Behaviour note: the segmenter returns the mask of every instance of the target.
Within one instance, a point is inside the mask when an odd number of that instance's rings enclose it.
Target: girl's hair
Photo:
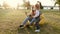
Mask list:
[[[32,9],[32,11],[35,10],[35,6],[33,4]]]
[[[36,4],[35,7],[36,9],[40,9],[40,5],[38,4]]]

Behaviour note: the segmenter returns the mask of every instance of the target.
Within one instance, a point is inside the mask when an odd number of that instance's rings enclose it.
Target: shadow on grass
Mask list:
[[[43,24],[45,25],[40,25],[40,32],[38,33],[35,32],[35,27],[30,28],[26,28],[22,29],[18,28],[18,33],[21,34],[60,34],[60,30],[48,23]]]
[[[35,27],[34,26],[31,28],[26,28],[22,29],[18,28],[18,33],[21,34],[41,34],[45,33],[45,32],[48,33],[45,31],[44,33],[44,28],[46,28],[48,25],[48,23],[43,24],[45,25],[40,25],[41,29],[40,27],[41,32],[37,33],[35,31]]]

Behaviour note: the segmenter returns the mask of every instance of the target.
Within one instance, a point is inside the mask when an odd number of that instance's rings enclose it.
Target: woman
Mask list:
[[[32,23],[33,17],[35,14],[35,10],[33,5],[32,7],[32,12],[29,14],[25,13],[27,16],[20,26],[20,27],[24,28],[23,27],[29,19],[30,23]]]

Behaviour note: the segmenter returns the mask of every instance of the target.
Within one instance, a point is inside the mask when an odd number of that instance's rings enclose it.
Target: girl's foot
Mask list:
[[[35,30],[35,32],[40,32],[40,29],[36,29],[38,30]]]

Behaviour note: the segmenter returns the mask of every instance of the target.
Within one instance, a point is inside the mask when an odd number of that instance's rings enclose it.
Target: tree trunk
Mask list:
[[[59,12],[60,10],[60,4],[59,6]]]

